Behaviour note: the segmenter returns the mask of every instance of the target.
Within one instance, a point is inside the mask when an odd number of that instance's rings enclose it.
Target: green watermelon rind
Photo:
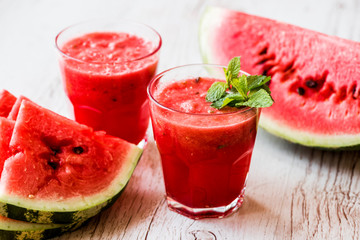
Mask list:
[[[113,179],[112,183],[103,191],[99,192],[95,195],[83,197],[81,202],[78,198],[72,198],[65,201],[62,201],[55,205],[53,201],[24,199],[4,193],[4,191],[0,191],[0,215],[13,219],[27,222],[48,224],[49,223],[69,223],[85,221],[89,218],[94,216],[103,210],[111,206],[119,197],[125,188],[142,154],[142,149],[134,145],[126,157],[121,171],[117,174],[117,178]],[[87,203],[86,205],[82,204],[85,202]]]
[[[212,50],[212,44],[209,42],[214,38],[210,38],[212,31],[215,25],[222,24],[217,20],[222,19],[223,10],[222,12],[220,8],[215,8],[208,6],[204,11],[200,20],[199,35],[199,42],[202,59],[204,63],[209,63],[218,64],[220,63],[215,62],[215,58],[211,50]]]
[[[259,127],[260,126],[270,133],[274,135],[282,138],[288,141],[310,147],[322,148],[327,149],[350,150],[354,150],[359,149],[360,145],[360,137],[357,135],[344,134],[340,135],[330,135],[332,136],[315,134],[308,132],[302,132],[297,129],[295,130],[288,127],[273,119],[270,119],[264,115],[260,117]]]
[[[84,225],[87,221],[73,223],[71,224],[43,224],[23,222],[15,220],[9,219],[5,221],[0,219],[0,240],[39,240],[46,239],[58,236],[66,232],[73,231]]]

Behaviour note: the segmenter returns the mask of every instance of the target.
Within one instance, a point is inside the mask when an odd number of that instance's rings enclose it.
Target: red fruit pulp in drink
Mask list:
[[[151,104],[154,135],[161,157],[166,191],[168,197],[188,207],[195,208],[215,208],[229,205],[237,198],[242,197],[249,168],[257,130],[258,109],[240,109],[228,107],[222,110],[218,110],[211,107],[209,102],[205,101],[206,92],[216,79],[202,78],[200,79],[189,79],[172,83],[153,95],[158,102],[171,110],[159,107],[155,104]]]
[[[75,118],[79,122],[90,126],[97,130],[103,130],[111,135],[119,137],[129,141],[133,143],[137,143],[143,139],[147,129],[149,120],[148,103],[146,93],[146,86],[155,73],[158,61],[158,55],[154,54],[154,47],[152,43],[145,40],[143,38],[125,33],[105,32],[95,32],[71,39],[61,46],[61,50],[66,56],[60,60],[60,65],[65,85],[65,89],[68,96],[73,105]]]

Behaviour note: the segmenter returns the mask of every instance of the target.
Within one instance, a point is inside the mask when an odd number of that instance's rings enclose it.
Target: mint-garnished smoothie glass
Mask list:
[[[148,94],[150,101],[150,112],[155,140],[161,157],[167,200],[169,208],[179,213],[194,219],[209,217],[222,218],[238,209],[242,203],[254,145],[256,137],[260,108],[243,106],[238,107],[230,106],[230,100],[226,100],[227,104],[218,106],[214,103],[231,94],[236,94],[235,90],[220,87],[220,92],[210,92],[217,86],[211,87],[216,81],[226,85],[228,76],[224,74],[225,66],[199,64],[178,67],[162,72],[151,81],[148,88]],[[246,76],[244,72],[234,71],[237,76]],[[236,100],[233,105],[241,101]]]
[[[92,127],[96,130],[104,130],[109,134],[137,144],[144,139],[149,121],[148,101],[146,94],[146,87],[150,80],[155,74],[159,57],[159,51],[162,43],[160,35],[153,29],[145,25],[130,21],[122,20],[111,22],[98,20],[86,22],[69,27],[59,33],[56,38],[56,44],[59,54],[60,68],[66,93],[72,104],[74,109],[75,120]]]

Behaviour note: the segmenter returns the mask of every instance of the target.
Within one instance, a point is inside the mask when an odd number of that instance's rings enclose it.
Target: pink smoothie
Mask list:
[[[63,76],[65,88],[67,94],[74,107],[75,119],[79,122],[90,126],[97,130],[103,130],[111,135],[119,137],[134,143],[137,143],[143,139],[147,128],[149,119],[148,104],[146,93],[146,86],[155,73],[158,61],[158,55],[154,53],[156,46],[140,37],[126,33],[104,32],[95,32],[71,39],[61,46],[61,50],[65,55],[60,62],[61,71]]]
[[[161,155],[166,191],[169,199],[191,208],[215,208],[229,205],[238,199],[242,200],[244,190],[257,130],[257,124],[258,118],[257,109],[240,109],[228,107],[222,110],[218,110],[211,107],[209,102],[205,101],[206,92],[216,79],[196,78],[173,83],[155,92],[153,97],[162,105],[172,110],[161,108],[151,103],[154,136]],[[194,213],[188,212],[189,217]]]

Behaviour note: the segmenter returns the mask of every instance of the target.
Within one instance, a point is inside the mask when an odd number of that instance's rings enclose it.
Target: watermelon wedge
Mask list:
[[[119,196],[127,184],[142,152],[140,148],[121,139],[109,136],[102,132],[94,132],[91,128],[61,116],[49,110],[43,108],[28,100],[22,100],[11,137],[10,144],[11,156],[5,160],[0,181],[0,214],[8,218],[30,222],[41,223],[66,223],[81,222],[95,215],[105,208],[109,207]]]
[[[9,148],[9,146],[14,126],[15,122],[2,117],[0,117],[0,178],[1,176],[4,164],[6,159],[8,159],[11,155],[12,154]]]
[[[6,90],[1,90],[0,93],[0,116],[3,117],[7,117],[9,114],[16,100],[16,97]]]
[[[337,148],[354,147],[360,145],[360,43],[327,35],[288,24],[265,18],[231,10],[214,7],[209,7],[203,14],[200,25],[200,47],[204,62],[209,63],[226,64],[233,56],[241,56],[242,70],[254,75],[259,74],[272,76],[270,87],[275,102],[272,107],[262,110],[260,125],[271,133],[293,142],[308,146],[327,148]]]
[[[18,97],[12,107],[10,112],[9,113],[7,118],[11,120],[16,120],[20,107],[21,103],[23,100],[27,100],[30,101],[29,99],[24,96],[23,97],[22,95]]]
[[[0,216],[0,240],[39,240],[51,238],[59,235],[65,232],[72,231],[78,228],[84,224],[84,222],[78,222],[70,224],[41,224],[24,222],[11,219]]]

